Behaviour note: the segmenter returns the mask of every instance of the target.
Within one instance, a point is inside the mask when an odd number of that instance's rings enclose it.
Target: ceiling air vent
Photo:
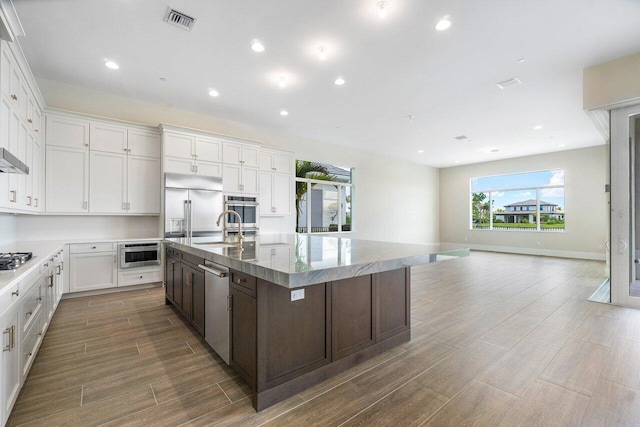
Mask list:
[[[513,77],[513,78],[496,83],[496,84],[500,89],[504,89],[521,84],[522,83],[519,78],[515,77]]]
[[[468,139],[469,138],[465,135],[458,135],[460,136],[455,136],[454,139],[459,140],[459,141]]]
[[[167,12],[164,19],[167,22],[171,24],[186,30],[189,31],[194,27],[195,19],[183,13],[178,11],[171,8],[168,8]]]

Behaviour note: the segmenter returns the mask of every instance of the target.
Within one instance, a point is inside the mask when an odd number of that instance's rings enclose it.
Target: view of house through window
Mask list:
[[[564,231],[565,225],[565,202],[564,169],[472,178],[470,199],[471,209],[471,229],[537,231],[553,232]]]
[[[295,202],[297,218],[296,231],[300,233],[326,233],[352,230],[352,204],[353,190],[351,169],[337,166],[314,162],[296,160],[296,189]]]

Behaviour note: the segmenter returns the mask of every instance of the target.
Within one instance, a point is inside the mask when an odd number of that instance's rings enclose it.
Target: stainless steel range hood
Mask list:
[[[9,173],[13,173],[29,175],[29,167],[8,151],[4,148],[0,148],[0,172]]]

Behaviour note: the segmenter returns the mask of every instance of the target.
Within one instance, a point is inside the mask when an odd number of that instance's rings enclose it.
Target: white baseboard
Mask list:
[[[545,256],[567,258],[582,259],[604,261],[605,259],[605,253],[601,253],[570,251],[544,249],[538,248],[527,248],[471,244],[466,244],[442,242],[440,244],[458,248],[468,248],[474,250],[519,254]]]

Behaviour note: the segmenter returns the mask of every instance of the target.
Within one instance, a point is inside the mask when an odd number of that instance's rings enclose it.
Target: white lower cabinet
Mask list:
[[[21,385],[20,364],[20,355],[18,313],[18,307],[15,305],[2,316],[0,323],[0,328],[2,332],[2,353],[0,354],[2,379],[2,423],[5,423],[9,415],[17,397]]]
[[[87,249],[87,245],[70,245],[70,292],[76,292],[116,287],[117,285],[117,252],[114,244],[100,246],[94,245],[88,247],[88,251],[82,252],[83,249]],[[101,251],[106,246],[110,246],[112,250],[106,251]]]
[[[144,268],[124,269],[119,271],[118,276],[118,286],[127,286],[150,283],[163,281],[162,280],[160,267],[152,267],[150,268]]]
[[[63,249],[61,249],[38,261],[38,265],[22,280],[0,290],[0,331],[2,335],[0,358],[0,425],[5,425],[22,386],[34,361],[59,301],[56,288],[59,282],[60,296],[63,282]]]

